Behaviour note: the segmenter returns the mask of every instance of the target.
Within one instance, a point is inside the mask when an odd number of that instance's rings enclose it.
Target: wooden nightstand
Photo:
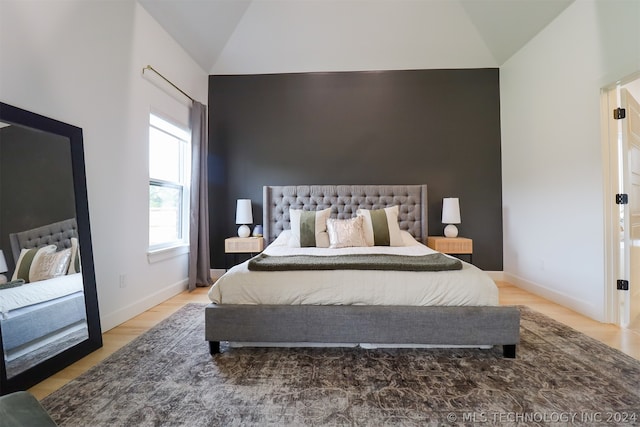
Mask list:
[[[250,254],[251,257],[261,252],[264,248],[264,237],[248,237],[244,238],[238,237],[233,237],[225,239],[225,254],[234,254],[234,264],[237,264],[237,254]]]
[[[427,239],[427,246],[437,251],[448,254],[455,255],[469,255],[469,260],[472,264],[473,244],[473,240],[469,238],[458,237],[452,238],[440,236],[429,236]]]
[[[225,253],[260,253],[264,248],[264,241],[263,237],[233,237],[225,239]]]

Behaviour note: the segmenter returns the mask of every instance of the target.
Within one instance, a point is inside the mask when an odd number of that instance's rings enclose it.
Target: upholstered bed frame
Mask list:
[[[240,305],[210,304],[205,309],[205,333],[212,355],[220,351],[220,341],[252,342],[325,343],[420,344],[451,346],[473,346],[502,345],[505,357],[515,358],[516,345],[519,341],[520,314],[518,308],[503,306],[463,307],[419,306],[390,306]],[[354,216],[358,208],[377,209],[395,205],[400,205],[399,225],[423,244],[427,239],[427,185],[313,185],[308,186],[266,186],[263,193],[264,233],[267,243],[271,243],[281,231],[289,228],[289,208],[315,210],[332,207],[332,217],[347,218]]]

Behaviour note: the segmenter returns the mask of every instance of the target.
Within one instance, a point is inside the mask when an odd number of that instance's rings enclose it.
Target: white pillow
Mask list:
[[[61,251],[52,253],[42,253],[35,257],[30,269],[29,276],[29,281],[33,282],[50,279],[64,275],[67,273],[71,256],[71,248],[68,248]]]
[[[425,244],[421,243],[412,236],[409,232],[405,230],[400,231],[403,242],[403,246],[408,246],[423,245]]]
[[[269,247],[288,246],[288,241],[290,240],[291,236],[291,230],[287,229],[289,230],[282,230],[279,235],[275,238],[273,242],[269,244]]]
[[[289,209],[290,216],[291,234],[288,244],[291,247],[320,247],[325,248],[329,247],[329,238],[326,232],[326,223],[331,213],[331,208],[318,211],[305,211],[298,209]]]
[[[330,244],[329,248],[360,247],[364,247],[368,246],[364,236],[363,225],[363,216],[357,216],[353,218],[342,220],[330,218],[327,221],[327,227]]]
[[[369,246],[403,246],[405,245],[400,232],[398,221],[399,207],[396,205],[388,208],[375,210],[357,209],[357,215],[363,217],[364,221],[364,232],[366,241]]]
[[[22,279],[26,282],[30,282],[30,271],[32,266],[37,260],[43,254],[56,252],[57,248],[55,245],[50,245],[39,248],[23,249],[20,254],[12,277],[12,281]]]
[[[71,243],[71,256],[68,270],[68,274],[81,273],[81,259],[79,249],[79,242],[77,238],[73,237],[70,239]]]

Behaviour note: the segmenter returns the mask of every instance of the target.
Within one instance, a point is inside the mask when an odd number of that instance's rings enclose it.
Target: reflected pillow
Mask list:
[[[64,275],[67,273],[71,256],[71,247],[58,252],[50,253],[43,253],[36,257],[32,263],[29,274],[29,281],[33,282],[50,279]]]
[[[357,215],[363,217],[364,221],[364,232],[366,241],[369,246],[404,246],[398,222],[399,207],[396,205],[388,208],[375,210],[357,209]]]
[[[291,230],[291,236],[288,243],[289,247],[320,247],[324,248],[329,247],[329,238],[326,232],[327,228],[326,224],[331,212],[331,208],[318,211],[306,211],[298,209],[290,209],[289,211]]]
[[[80,273],[81,271],[80,255],[79,250],[79,242],[77,238],[73,237],[70,239],[71,243],[71,256],[68,270],[68,274]]]
[[[327,227],[330,244],[329,248],[360,247],[368,246],[364,235],[363,226],[363,216],[358,216],[353,218],[344,220],[329,218],[327,221]]]
[[[57,248],[54,244],[40,248],[24,249],[23,248],[18,259],[14,273],[12,277],[12,281],[20,279],[24,280],[26,282],[30,282],[30,271],[31,267],[37,260],[40,257],[44,254],[55,253]]]

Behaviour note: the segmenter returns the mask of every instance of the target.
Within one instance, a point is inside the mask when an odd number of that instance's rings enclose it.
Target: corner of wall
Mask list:
[[[602,308],[592,302],[578,297],[554,290],[537,283],[525,279],[510,273],[504,272],[504,281],[532,293],[549,300],[552,302],[563,306],[595,320],[601,322],[606,322]]]

